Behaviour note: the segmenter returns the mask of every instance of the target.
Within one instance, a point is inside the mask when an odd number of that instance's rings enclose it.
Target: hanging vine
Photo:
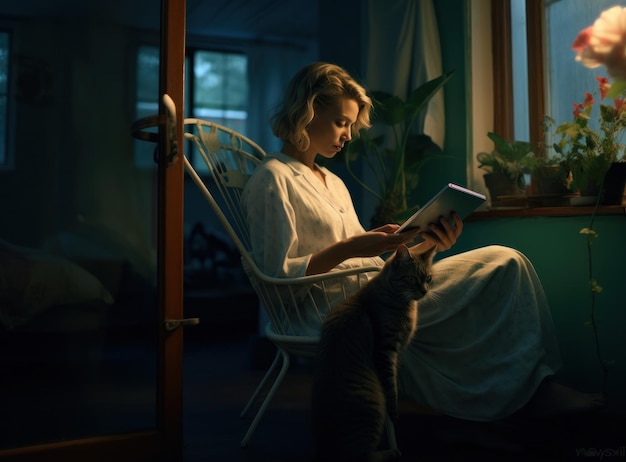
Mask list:
[[[591,326],[593,330],[596,354],[602,369],[603,375],[603,393],[607,395],[609,368],[609,363],[603,358],[599,336],[598,325],[596,298],[602,291],[603,289],[594,276],[592,244],[599,236],[593,228],[595,217],[600,201],[600,196],[599,194],[591,215],[589,226],[580,230],[580,234],[586,235],[586,243],[588,267],[588,276],[590,287],[590,319],[586,324]],[[602,189],[602,185],[599,187]]]

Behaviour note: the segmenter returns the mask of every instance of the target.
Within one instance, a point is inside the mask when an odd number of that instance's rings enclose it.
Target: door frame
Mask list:
[[[166,460],[182,460],[183,436],[182,430],[183,414],[183,327],[168,332],[164,326],[165,319],[183,319],[184,211],[184,164],[181,158],[183,146],[185,41],[186,37],[186,0],[162,0],[160,87],[160,95],[168,94],[175,104],[176,114],[175,132],[177,153],[171,153],[172,145],[167,128],[162,123],[159,128],[160,143],[159,150],[165,154],[159,158],[159,185],[158,200],[159,206],[158,265],[160,328],[159,380],[157,420],[163,439],[161,456]],[[159,113],[164,115],[165,111],[161,100]],[[178,154],[170,164],[168,157]]]

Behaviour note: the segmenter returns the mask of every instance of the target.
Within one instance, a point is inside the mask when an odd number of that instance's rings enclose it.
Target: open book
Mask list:
[[[402,224],[396,233],[401,232],[406,229],[418,227],[423,231],[427,231],[429,224],[433,223],[438,224],[441,217],[447,217],[453,227],[454,223],[450,213],[454,212],[463,220],[487,199],[484,195],[472,190],[450,183],[443,188],[429,201]]]

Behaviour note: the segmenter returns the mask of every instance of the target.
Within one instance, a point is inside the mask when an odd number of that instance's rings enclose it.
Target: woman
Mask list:
[[[482,421],[489,421],[506,417],[531,402],[532,407],[549,414],[593,407],[601,404],[601,397],[577,392],[548,380],[560,368],[560,359],[550,314],[540,282],[530,262],[520,252],[501,246],[490,246],[442,259],[434,265],[434,281],[430,291],[420,302],[417,334],[402,359],[399,375],[400,392],[411,400],[454,417]],[[439,252],[451,249],[463,230],[463,223],[456,215],[454,228],[445,219],[426,230],[415,230],[394,234],[399,225],[391,224],[366,232],[360,223],[345,184],[333,173],[315,163],[317,154],[329,159],[335,156],[360,128],[369,128],[372,104],[364,89],[343,69],[330,63],[311,63],[294,75],[272,120],[274,134],[285,142],[281,152],[270,154],[256,170],[246,185],[244,197],[255,260],[267,274],[279,277],[294,277],[322,273],[337,269],[384,264],[379,255],[421,237],[423,247],[436,245]]]

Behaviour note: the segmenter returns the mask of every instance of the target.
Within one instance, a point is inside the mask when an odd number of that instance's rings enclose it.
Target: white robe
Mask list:
[[[485,421],[503,418],[519,409],[527,402],[544,378],[555,373],[560,366],[560,357],[549,310],[541,284],[531,263],[518,251],[502,246],[489,246],[445,258],[434,263],[432,288],[418,304],[418,327],[414,339],[402,357],[399,372],[400,393],[419,404],[458,418]],[[259,166],[248,182],[243,193],[255,261],[269,276],[296,277],[304,275],[312,254],[338,241],[365,231],[358,219],[349,192],[341,179],[327,169],[320,167],[326,178],[325,187],[307,166],[285,155],[274,152]],[[349,259],[337,268],[384,264],[380,257]],[[311,328],[320,330],[316,320]]]

